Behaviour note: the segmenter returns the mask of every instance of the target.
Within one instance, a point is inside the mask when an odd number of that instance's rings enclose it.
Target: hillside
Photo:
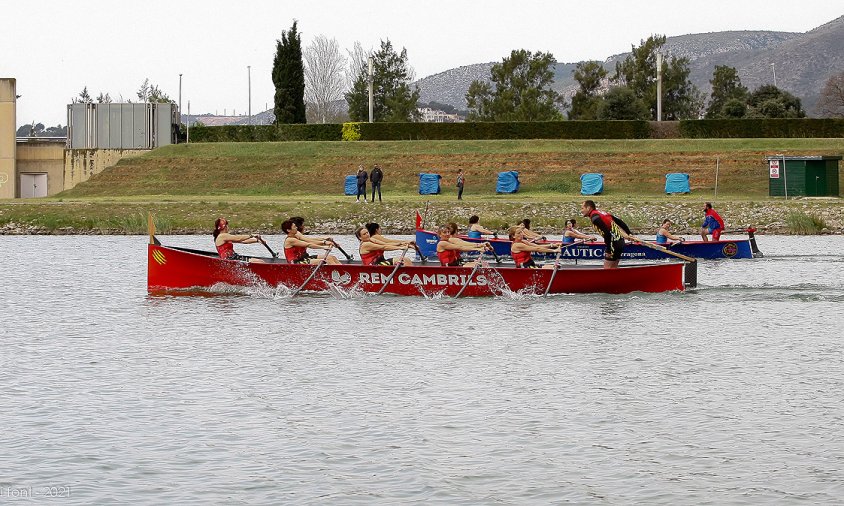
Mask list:
[[[341,142],[235,143],[208,143],[165,146],[143,156],[126,159],[59,196],[64,197],[104,197],[158,195],[230,195],[253,196],[341,195],[345,176],[354,173],[359,163],[369,167],[378,162],[385,170],[384,189],[391,194],[416,195],[419,172],[434,172],[443,175],[443,191],[453,193],[452,185],[458,168],[466,173],[468,195],[494,194],[497,172],[504,170],[519,170],[522,187],[518,196],[556,197],[563,194],[577,195],[580,189],[579,176],[587,171],[605,174],[605,186],[609,195],[662,195],[666,172],[690,173],[693,192],[710,193],[714,191],[717,161],[719,194],[759,198],[767,195],[767,167],[763,157],[773,153],[818,154],[839,154],[844,152],[844,139],[794,139],[674,140],[571,141],[549,140]]]
[[[774,82],[771,63],[775,63],[777,85],[803,99],[805,108],[812,114],[821,86],[831,75],[844,69],[844,16],[805,33],[762,31],[735,31],[685,35],[667,38],[666,51],[673,55],[690,58],[691,80],[702,91],[708,94],[710,89],[709,81],[715,65],[728,65],[737,69],[745,85],[751,89]],[[456,68],[421,79],[417,83],[421,92],[421,100],[425,102],[435,101],[452,105],[460,109],[466,109],[465,95],[470,83],[476,79],[488,79],[492,63],[481,63]],[[570,97],[576,89],[576,84],[571,75],[577,63],[558,63],[555,70],[555,89]],[[624,59],[630,52],[609,56],[603,64],[612,72],[616,62]],[[641,41],[632,41],[637,46]]]

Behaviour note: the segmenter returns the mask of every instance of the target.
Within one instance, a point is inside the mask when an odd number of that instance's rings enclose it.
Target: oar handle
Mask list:
[[[416,251],[419,255],[420,259],[422,263],[427,263],[427,258],[421,251],[421,250],[418,245],[414,243],[413,246]]]
[[[494,258],[497,264],[501,264],[501,260],[494,250],[494,246],[492,246],[492,244],[488,242],[484,243],[490,247],[490,251]],[[484,255],[482,251],[480,256]]]
[[[332,240],[331,241],[338,250],[339,251],[345,256],[348,261],[350,261],[354,258],[346,252],[341,246]]]
[[[258,238],[258,240],[269,252],[272,256],[273,258],[277,258],[278,257],[278,253],[272,250],[269,246],[263,239],[264,238]]]

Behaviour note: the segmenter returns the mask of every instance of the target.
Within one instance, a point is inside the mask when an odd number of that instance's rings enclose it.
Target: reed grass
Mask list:
[[[827,226],[826,221],[820,216],[814,213],[808,213],[798,210],[794,210],[789,213],[786,218],[786,222],[789,229],[792,233],[803,235],[819,235]]]

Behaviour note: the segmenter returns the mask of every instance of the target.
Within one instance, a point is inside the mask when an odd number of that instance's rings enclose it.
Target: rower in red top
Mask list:
[[[377,243],[372,240],[369,230],[365,225],[355,230],[355,235],[361,243],[359,251],[363,265],[394,265],[399,260],[395,258],[388,259],[384,257],[384,251],[406,250],[411,246],[409,241],[393,243],[387,243],[385,242]],[[412,265],[412,260],[406,256],[400,260],[406,266]]]
[[[319,264],[324,258],[326,263],[331,264],[341,264],[335,256],[324,253],[312,258],[307,254],[307,249],[322,249],[330,251],[333,247],[333,242],[324,239],[321,244],[317,244],[305,241],[297,237],[298,230],[295,223],[291,220],[287,220],[281,224],[282,231],[287,234],[283,244],[285,257],[289,263],[296,264],[310,264],[314,265]]]
[[[509,229],[509,237],[512,242],[511,249],[511,256],[516,264],[516,267],[523,268],[539,268],[532,257],[531,252],[554,253],[562,246],[558,243],[546,245],[542,245],[526,242],[524,228],[516,226]],[[542,265],[542,268],[553,269],[553,264]]]
[[[711,202],[706,202],[704,208],[705,216],[704,221],[701,227],[701,234],[703,241],[707,242],[709,239],[707,233],[711,234],[714,241],[718,241],[724,229],[725,225],[723,220],[717,212],[713,208]]]
[[[450,241],[452,233],[450,226],[441,226],[438,231],[439,241],[437,245],[437,255],[442,266],[459,266],[474,267],[476,262],[463,263],[459,254],[460,251],[476,251],[481,252],[492,249],[491,245],[487,242],[483,243],[471,243],[463,241],[455,242]]]
[[[625,241],[631,234],[629,227],[620,219],[606,212],[597,210],[594,201],[587,200],[582,203],[581,212],[582,216],[589,218],[596,229],[600,232],[604,239],[605,244],[604,263],[604,268],[617,268],[624,247]]]
[[[234,243],[247,244],[253,244],[261,241],[261,236],[256,234],[230,234],[228,227],[228,222],[225,218],[221,217],[215,221],[215,228],[213,234],[216,249],[221,259],[234,260],[263,263],[263,259],[248,257],[235,253],[233,246]]]

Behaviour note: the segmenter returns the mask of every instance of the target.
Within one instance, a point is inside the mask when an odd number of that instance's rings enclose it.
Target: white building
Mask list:
[[[448,123],[465,122],[462,118],[456,114],[448,114],[443,111],[425,107],[417,109],[421,115],[421,122],[440,123]]]

